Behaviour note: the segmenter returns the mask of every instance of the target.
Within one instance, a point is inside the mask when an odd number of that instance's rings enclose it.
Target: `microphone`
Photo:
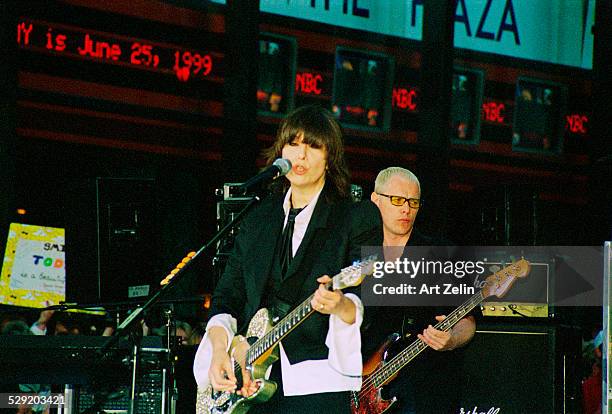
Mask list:
[[[239,187],[241,193],[246,194],[251,188],[259,186],[265,182],[273,180],[281,176],[285,175],[291,170],[292,166],[291,162],[288,159],[278,158],[267,168],[255,176],[251,178],[240,186]]]

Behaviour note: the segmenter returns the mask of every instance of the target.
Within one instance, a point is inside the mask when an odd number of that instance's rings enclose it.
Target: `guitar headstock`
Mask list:
[[[371,275],[374,271],[374,263],[378,260],[378,256],[372,255],[361,261],[356,262],[351,266],[344,268],[336,275],[332,279],[331,283],[334,290],[339,289],[343,289],[349,287],[359,286],[365,277]]]
[[[522,259],[502,269],[486,278],[484,286],[482,290],[483,296],[485,298],[492,296],[502,297],[506,294],[517,279],[526,277],[530,271],[530,264],[526,259]]]

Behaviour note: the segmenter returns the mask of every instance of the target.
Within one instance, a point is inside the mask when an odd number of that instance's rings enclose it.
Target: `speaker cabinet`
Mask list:
[[[158,244],[158,229],[156,218],[155,181],[148,179],[114,178],[98,177],[96,181],[98,256],[98,276],[99,300],[103,302],[124,301],[128,299],[151,296],[158,285],[155,279],[157,275],[156,266],[159,255]]]
[[[476,335],[465,349],[462,369],[463,373],[461,407],[456,411],[467,413],[489,413],[520,414],[529,413],[548,414],[573,413],[578,412],[579,401],[578,394],[580,380],[578,359],[580,342],[579,330],[562,328],[551,326],[521,325],[495,325],[478,323]]]

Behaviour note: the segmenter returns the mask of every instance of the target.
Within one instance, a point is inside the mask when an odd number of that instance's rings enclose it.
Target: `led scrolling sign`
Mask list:
[[[168,74],[174,74],[180,82],[185,82],[195,79],[213,76],[213,69],[217,66],[219,55],[212,53],[193,50],[187,50],[173,45],[147,41],[120,35],[80,28],[66,25],[26,19],[19,19],[16,30],[16,41],[19,47],[35,51],[126,66]]]
[[[222,76],[219,70],[222,58],[222,53],[189,49],[166,43],[156,42],[105,32],[56,23],[50,23],[23,17],[18,22],[16,29],[16,43],[22,49],[47,54],[116,65],[171,75],[181,82],[186,82]],[[294,90],[300,94],[319,96],[328,96],[332,95],[327,79],[320,73],[306,71],[295,73]],[[396,111],[418,112],[419,94],[418,86],[395,85],[392,90],[391,105]],[[505,102],[485,99],[480,108],[482,120],[488,123],[502,125],[512,125],[512,116]],[[589,117],[584,112],[564,114],[564,129],[572,134],[581,135],[588,135]]]

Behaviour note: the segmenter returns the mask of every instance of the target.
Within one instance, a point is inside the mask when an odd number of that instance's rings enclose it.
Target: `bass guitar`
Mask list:
[[[402,369],[429,346],[420,339],[417,339],[388,361],[384,361],[385,349],[399,338],[399,334],[393,334],[364,366],[362,388],[359,392],[351,391],[351,409],[353,414],[380,414],[385,412],[397,401],[396,396],[389,400],[384,400],[381,395],[382,387],[392,381]],[[442,321],[436,324],[434,328],[441,331],[449,331],[452,327],[485,299],[492,296],[503,297],[510,289],[517,279],[526,277],[530,271],[530,263],[524,258],[515,263],[502,269],[486,278],[483,288],[451,313]]]

